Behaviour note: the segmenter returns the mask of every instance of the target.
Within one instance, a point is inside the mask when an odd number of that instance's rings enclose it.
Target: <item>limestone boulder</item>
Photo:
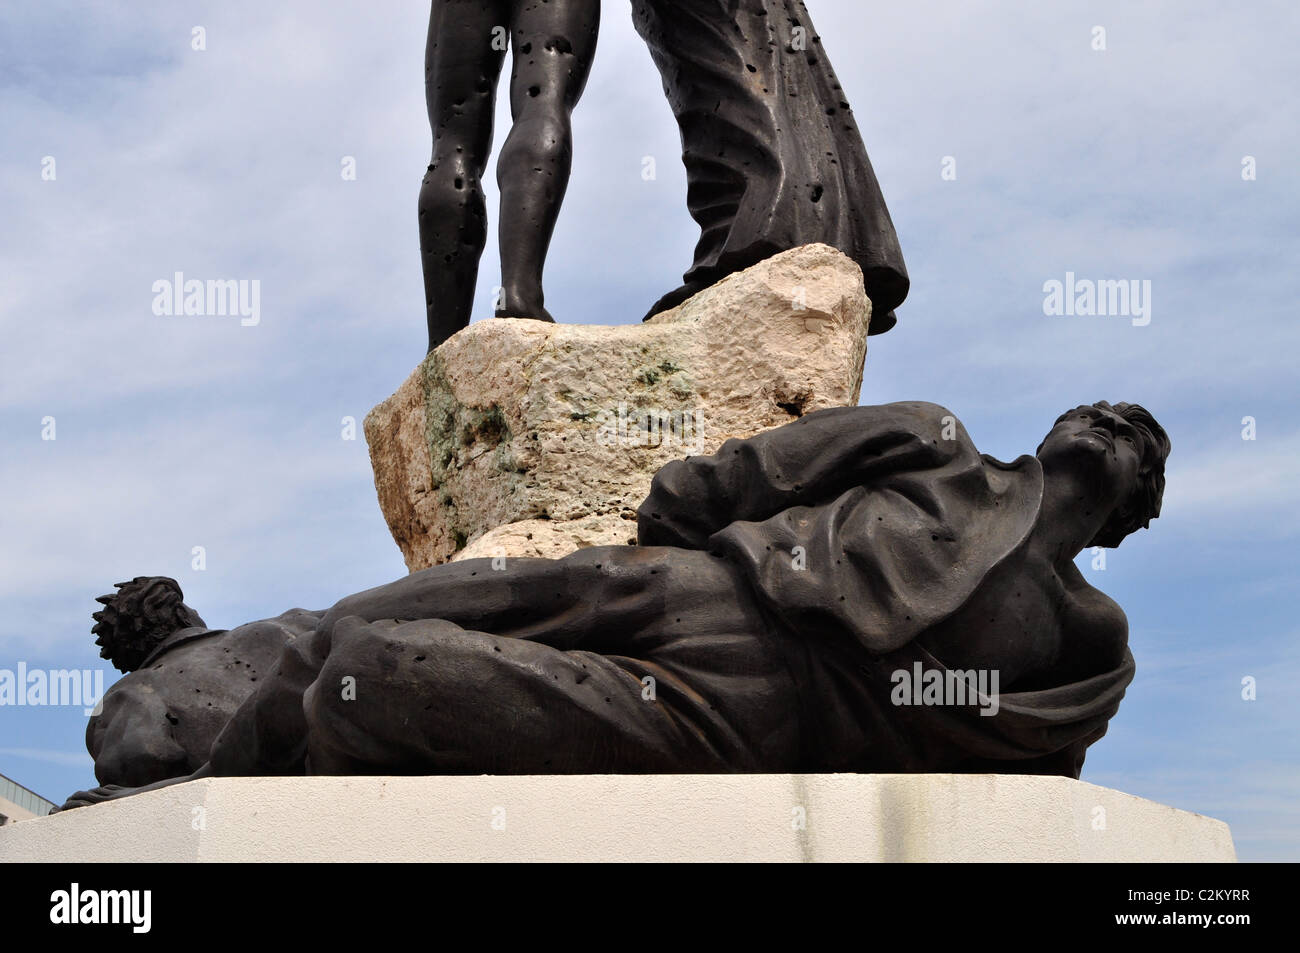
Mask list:
[[[471,325],[430,354],[393,395],[369,413],[364,424],[382,511],[411,571],[447,561],[482,556],[560,556],[586,546],[635,543],[635,514],[657,469],[674,458],[714,452],[723,441],[785,424],[815,409],[857,404],[871,316],[860,269],[847,256],[825,245],[810,245],[781,254],[732,276],[651,321],[605,326],[549,324],[527,320],[488,319]]]

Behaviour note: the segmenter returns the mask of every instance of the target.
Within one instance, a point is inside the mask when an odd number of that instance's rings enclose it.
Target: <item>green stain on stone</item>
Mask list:
[[[428,356],[423,365],[423,390],[426,419],[426,441],[434,487],[442,487],[455,477],[461,465],[487,454],[494,454],[496,467],[503,472],[514,472],[516,465],[510,446],[513,436],[506,417],[499,406],[492,404],[484,408],[467,407],[455,399],[441,357],[435,352]]]

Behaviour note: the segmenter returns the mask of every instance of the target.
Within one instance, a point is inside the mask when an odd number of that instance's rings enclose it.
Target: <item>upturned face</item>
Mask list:
[[[1097,495],[1096,503],[1114,506],[1126,500],[1138,486],[1144,452],[1143,439],[1139,431],[1117,412],[1085,404],[1061,416],[1044,441],[1037,455],[1046,469],[1065,468],[1084,473],[1095,487]]]

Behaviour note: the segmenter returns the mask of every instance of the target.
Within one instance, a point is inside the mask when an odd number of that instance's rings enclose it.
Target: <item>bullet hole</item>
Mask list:
[[[528,93],[529,96],[535,98],[540,95],[540,87],[535,85],[529,88]]]
[[[818,185],[813,187],[811,200],[814,204],[819,203],[824,193],[824,186]]]
[[[457,190],[462,190],[464,187],[464,180],[458,176],[454,181],[454,185]]]
[[[426,660],[426,656],[422,655],[416,655],[414,661],[418,662],[422,662]]]

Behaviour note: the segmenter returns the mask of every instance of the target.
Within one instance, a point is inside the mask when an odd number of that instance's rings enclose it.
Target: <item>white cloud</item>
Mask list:
[[[22,748],[0,748],[0,756],[11,757],[44,762],[65,766],[80,767],[87,766],[91,760],[86,752],[74,752],[44,749]]]

